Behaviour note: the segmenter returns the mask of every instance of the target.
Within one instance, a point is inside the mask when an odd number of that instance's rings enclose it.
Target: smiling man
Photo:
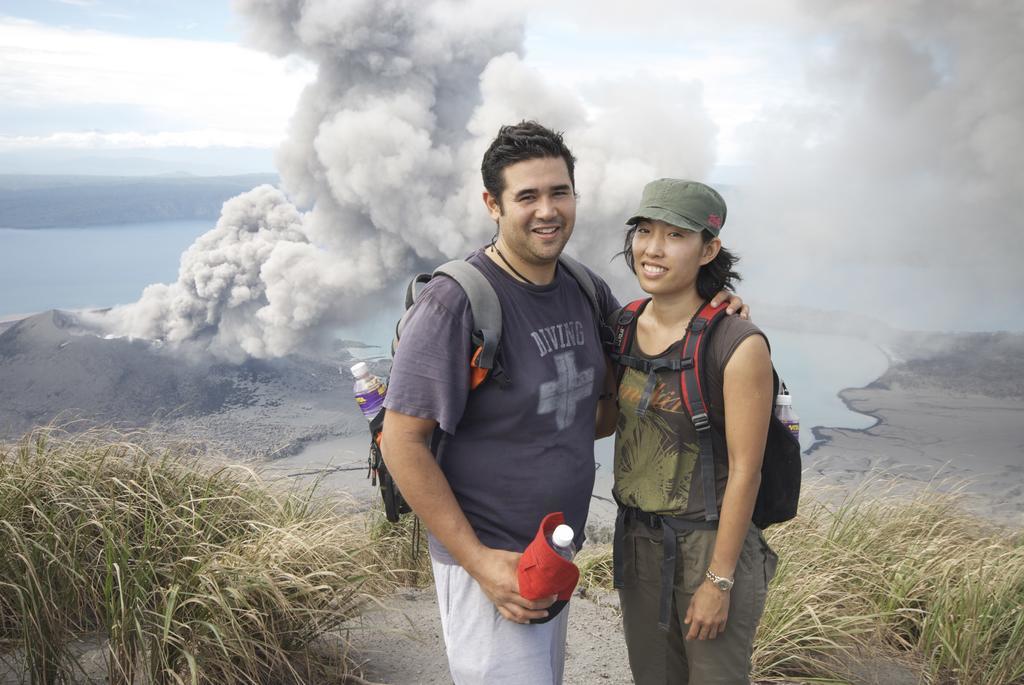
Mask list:
[[[388,467],[409,504],[430,530],[430,552],[452,678],[458,685],[510,683],[553,684],[562,682],[568,610],[547,616],[555,597],[530,602],[519,594],[516,563],[546,514],[560,510],[577,534],[576,545],[581,545],[595,474],[593,443],[596,434],[610,434],[599,405],[614,405],[614,395],[606,391],[606,364],[599,334],[599,321],[619,306],[606,284],[591,272],[599,313],[559,257],[575,227],[574,158],[560,135],[532,121],[502,127],[483,157],[484,205],[497,226],[495,242],[471,254],[467,261],[482,273],[497,294],[502,313],[501,365],[510,381],[506,386],[491,380],[470,391],[472,317],[467,295],[455,281],[444,277],[431,280],[410,312],[395,356],[387,395],[382,450]],[[443,435],[436,457],[429,447],[438,427]]]

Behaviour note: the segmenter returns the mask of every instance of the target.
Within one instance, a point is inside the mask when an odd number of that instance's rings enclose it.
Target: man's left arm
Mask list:
[[[721,290],[711,299],[711,304],[716,307],[723,302],[728,302],[728,306],[726,312],[730,315],[738,313],[740,317],[745,320],[749,320],[749,313],[750,309],[748,305],[744,304],[743,300],[738,294],[725,290]]]
[[[606,354],[605,359],[606,367],[604,384],[600,389],[596,411],[595,432],[595,439],[600,439],[614,434],[618,420],[617,391],[617,382],[618,376],[616,366]]]

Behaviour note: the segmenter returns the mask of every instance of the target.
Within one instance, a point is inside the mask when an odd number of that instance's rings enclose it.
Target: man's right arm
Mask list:
[[[431,532],[466,571],[476,580],[504,618],[519,623],[547,616],[546,608],[552,604],[555,598],[538,601],[527,600],[519,594],[516,570],[520,554],[487,547],[480,542],[456,500],[449,484],[429,448],[430,440],[437,425],[435,421],[412,416],[390,409],[385,414],[382,436],[382,453],[387,466],[407,502]]]

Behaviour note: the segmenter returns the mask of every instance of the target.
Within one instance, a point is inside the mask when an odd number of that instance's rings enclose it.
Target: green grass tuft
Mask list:
[[[40,429],[14,445],[0,446],[0,654],[20,651],[32,683],[66,682],[82,669],[69,649],[75,638],[95,635],[105,647],[110,682],[128,684],[141,677],[152,683],[268,683],[345,682],[349,675],[343,645],[323,638],[357,611],[361,600],[422,577],[425,563],[409,555],[409,538],[398,531],[370,523],[364,515],[346,515],[310,494],[279,494],[243,468],[206,468],[181,448],[156,449],[127,438],[119,441],[88,433],[74,437]]]

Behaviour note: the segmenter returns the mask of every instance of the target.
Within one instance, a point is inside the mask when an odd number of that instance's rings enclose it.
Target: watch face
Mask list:
[[[721,579],[714,582],[714,584],[721,590],[724,591],[729,591],[732,585],[727,579]]]

